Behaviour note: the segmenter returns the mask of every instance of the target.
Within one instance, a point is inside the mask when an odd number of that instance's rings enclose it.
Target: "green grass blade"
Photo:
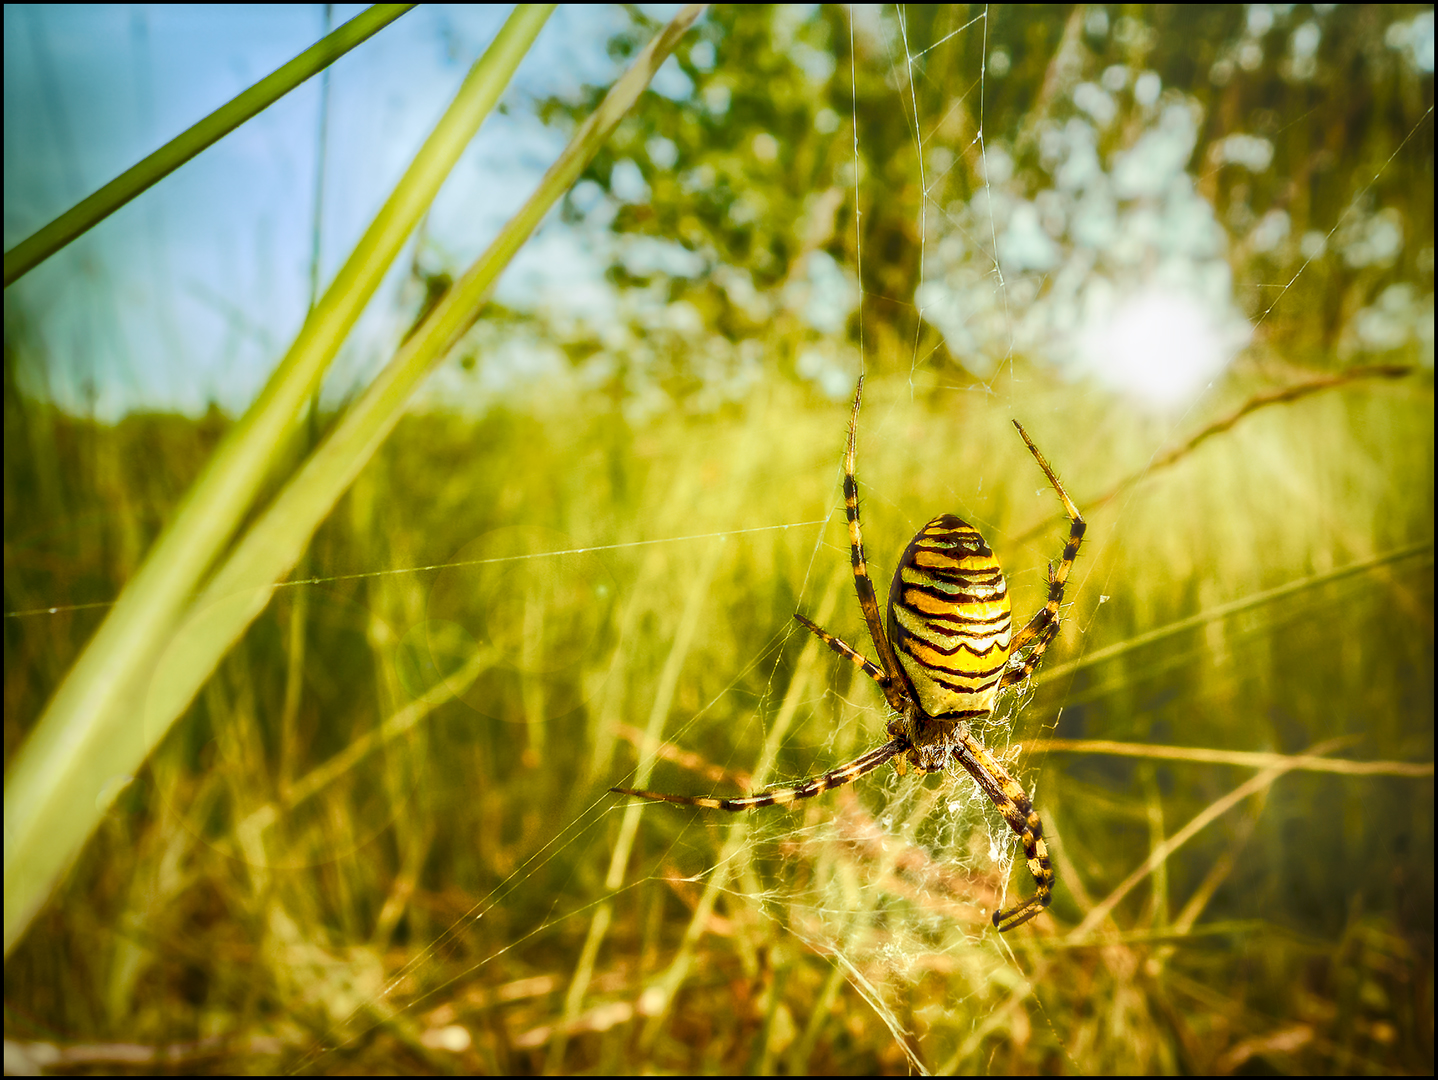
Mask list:
[[[556,201],[567,190],[647,86],[656,71],[704,7],[691,4],[645,47],[547,172],[532,196],[440,303],[244,537],[190,611],[155,679],[147,707],[146,726],[162,734],[187,706],[223,656],[267,604],[277,582],[295,565],[314,531],[398,421],[410,396],[440,357],[473,322],[502,270]]]
[[[454,100],[314,310],[262,393],[220,446],[145,561],[60,686],[10,768],[5,787],[5,949],[7,954],[112,800],[116,782],[132,774],[175,717],[140,723],[148,679],[184,608],[234,532],[331,360],[461,153],[502,92],[555,5],[519,6],[481,59],[474,65]]]
[[[413,8],[414,4],[384,4],[373,6],[340,27],[319,42],[243,92],[7,251],[4,257],[4,282],[5,288],[181,166]]]

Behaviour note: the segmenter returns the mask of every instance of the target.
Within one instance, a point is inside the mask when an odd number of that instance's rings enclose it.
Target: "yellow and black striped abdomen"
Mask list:
[[[1005,580],[995,556],[976,529],[951,514],[932,519],[910,542],[894,574],[889,597],[888,633],[899,660],[912,685],[917,702],[928,716],[963,719],[987,716],[993,709],[999,684],[1008,660],[1012,635],[1011,607]]]

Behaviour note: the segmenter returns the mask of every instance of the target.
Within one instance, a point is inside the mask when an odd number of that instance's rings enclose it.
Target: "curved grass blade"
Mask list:
[[[248,412],[228,434],[104,622],[65,677],[27,741],[13,759],[5,785],[4,907],[6,955],[120,790],[116,781],[131,776],[176,718],[145,707],[156,662],[173,639],[183,611],[250,506],[263,479],[282,456],[287,437],[352,326],[480,124],[496,102],[555,5],[519,6],[466,78],[457,95],[301,329],[295,341]]]
[[[234,98],[7,251],[4,256],[4,282],[5,288],[209,147],[416,6],[412,4],[376,4],[332,32],[316,44]]]

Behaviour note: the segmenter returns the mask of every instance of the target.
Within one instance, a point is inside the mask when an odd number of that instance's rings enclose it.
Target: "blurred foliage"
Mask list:
[[[1416,5],[1087,7],[934,5],[851,9],[839,5],[716,7],[675,56],[688,92],[650,93],[621,127],[567,202],[567,213],[616,236],[612,274],[636,332],[621,341],[562,312],[552,332],[580,356],[607,350],[612,368],[634,394],[658,383],[671,400],[707,408],[748,388],[754,356],[842,396],[859,351],[881,369],[931,364],[984,377],[1013,355],[1025,264],[1004,251],[1014,208],[1028,203],[1052,239],[1062,242],[1096,214],[1091,205],[1055,205],[1055,195],[1075,185],[1072,140],[1109,173],[1126,154],[1144,169],[1144,138],[1180,108],[1198,121],[1176,164],[1227,236],[1219,253],[1243,315],[1261,329],[1250,358],[1271,367],[1333,367],[1357,353],[1415,350],[1432,363],[1432,104],[1431,15]],[[936,253],[949,235],[970,254],[975,293],[954,301],[965,324],[1002,307],[976,341],[955,340],[934,296],[915,292],[944,269]],[[546,100],[540,115],[568,125],[588,112],[600,90],[575,101]],[[690,349],[642,358],[667,317],[690,341]],[[628,56],[652,31],[653,22],[635,10],[633,30],[610,41],[611,52]],[[1115,277],[1120,289],[1151,279],[1162,241],[1147,261]],[[702,328],[726,363],[694,364],[692,340]],[[1065,279],[1048,271],[1026,287],[1058,304]],[[1061,346],[1019,335],[1018,349],[1062,363]],[[1098,251],[1076,269],[1087,280],[1116,254]],[[1138,201],[1151,210],[1164,201],[1157,192]]]
[[[313,541],[304,580],[284,588],[110,813],[81,860],[5,966],[7,1060],[60,1071],[581,1072],[1431,1072],[1433,1068],[1433,808],[1428,776],[1291,771],[1161,858],[1089,936],[1072,935],[1166,840],[1253,776],[1253,767],[1051,748],[1056,738],[1291,755],[1339,738],[1334,757],[1433,764],[1433,416],[1430,341],[1363,332],[1393,287],[1409,289],[1406,327],[1432,290],[1431,85],[1402,32],[1431,7],[853,8],[795,8],[716,7],[678,56],[693,93],[649,94],[568,201],[570,220],[612,239],[620,330],[561,312],[491,311],[435,385],[442,405],[402,423]],[[1260,346],[1174,424],[1071,380],[1045,356],[1012,350],[1004,382],[976,386],[982,355],[949,353],[913,302],[921,281],[954,272],[943,245],[987,199],[1037,207],[1056,176],[1044,134],[1084,128],[1109,172],[1161,121],[1161,104],[1200,118],[1187,172],[1230,238],[1222,252]],[[673,791],[741,790],[774,745],[770,781],[811,775],[875,744],[884,720],[877,690],[795,626],[795,610],[860,644],[837,466],[860,346],[871,371],[858,443],[866,541],[878,581],[922,521],[948,510],[978,524],[1001,558],[1022,615],[1039,605],[1065,530],[1008,417],[1020,415],[1092,523],[1067,596],[1064,628],[1034,685],[1006,702],[983,735],[1032,790],[1057,854],[1058,882],[1051,912],[1001,939],[986,918],[1004,895],[1029,888],[1011,836],[967,780],[881,774],[792,811],[732,817],[626,804],[606,791],[654,756],[641,731],[652,717],[665,739],[651,783]],[[15,391],[15,368],[36,363],[7,310],[5,422],[5,746],[9,757],[104,610],[134,569],[225,424],[138,415],[113,428],[68,416]],[[1372,352],[1414,365],[1404,379],[1359,379],[1236,418],[1257,395]],[[1287,594],[1171,632],[1183,620],[1296,583]],[[984,275],[993,270],[993,234],[963,240]],[[1219,432],[1157,469],[1163,451],[1215,423]],[[1018,304],[1035,275],[1004,268],[1004,295]],[[860,236],[854,238],[854,118],[858,117]],[[923,179],[911,124],[915,109],[926,134]],[[649,37],[640,11],[618,54]],[[1145,71],[1160,81],[1152,108],[1137,88]],[[556,124],[588,105],[544,103]]]

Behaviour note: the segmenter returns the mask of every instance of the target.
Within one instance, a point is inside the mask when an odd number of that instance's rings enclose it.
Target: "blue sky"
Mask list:
[[[43,392],[69,408],[111,420],[136,407],[200,412],[213,400],[231,413],[244,409],[299,326],[308,304],[321,90],[317,77],[233,133],[6,291],[7,337],[18,324],[45,365]],[[312,44],[325,32],[323,6],[5,7],[5,245],[7,249],[181,131]],[[507,5],[416,8],[332,66],[321,238],[321,283],[335,271],[510,10]],[[524,100],[611,81],[617,70],[602,46],[624,15],[610,6],[564,6],[551,18],[505,96],[511,113],[491,115],[435,202],[427,232],[444,246],[424,253],[427,270],[464,265],[478,254],[560,150],[563,140],[523,109]],[[571,277],[593,284],[600,269],[553,226],[518,259],[500,284],[500,299],[522,304]],[[348,346],[347,367],[371,365],[408,310],[398,293],[410,271],[408,257],[397,264]],[[683,93],[675,73],[662,72],[655,88]],[[334,26],[354,17],[362,6],[335,6]]]

